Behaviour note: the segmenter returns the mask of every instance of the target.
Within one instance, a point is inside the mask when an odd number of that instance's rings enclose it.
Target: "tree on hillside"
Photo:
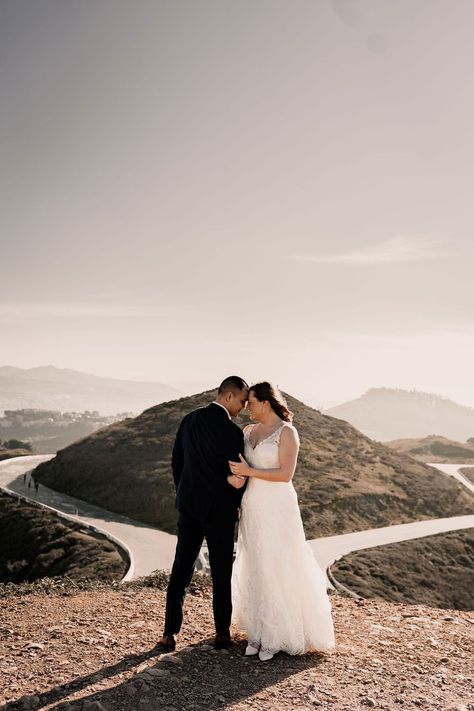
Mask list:
[[[3,442],[0,439],[0,445],[6,449],[25,449],[32,452],[32,447],[31,443],[22,441],[15,439],[10,439]]]

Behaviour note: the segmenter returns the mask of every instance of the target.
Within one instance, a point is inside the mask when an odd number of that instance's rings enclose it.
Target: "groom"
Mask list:
[[[205,537],[207,542],[213,587],[213,608],[216,633],[214,648],[219,649],[230,647],[230,627],[232,607],[231,596],[231,576],[232,572],[235,528],[242,492],[238,490],[244,486],[245,481],[237,478],[231,485],[227,479],[230,474],[228,460],[239,461],[239,454],[244,452],[243,432],[232,420],[245,406],[248,396],[248,384],[239,376],[230,376],[223,381],[219,387],[217,399],[206,407],[199,408],[186,415],[179,426],[173,450],[171,466],[177,494],[176,506],[179,512],[177,548],[167,591],[164,634],[157,646],[157,651],[173,651],[176,645],[175,636],[180,630],[183,617],[183,601],[194,571],[194,565]]]

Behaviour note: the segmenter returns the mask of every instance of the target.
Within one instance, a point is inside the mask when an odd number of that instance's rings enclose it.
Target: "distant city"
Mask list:
[[[70,412],[63,412],[56,410],[46,410],[35,408],[24,408],[16,410],[5,410],[4,416],[0,418],[0,444],[3,439],[5,448],[12,449],[11,442],[20,444],[27,449],[31,448],[34,453],[50,453],[62,448],[102,427],[124,419],[133,416],[133,412],[122,412],[115,415],[100,415],[98,411]]]

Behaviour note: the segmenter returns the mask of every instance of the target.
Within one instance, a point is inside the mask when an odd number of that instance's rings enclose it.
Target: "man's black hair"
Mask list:
[[[240,391],[244,389],[249,387],[245,380],[244,380],[238,376],[230,376],[223,380],[218,389],[218,394],[220,395],[228,391]]]

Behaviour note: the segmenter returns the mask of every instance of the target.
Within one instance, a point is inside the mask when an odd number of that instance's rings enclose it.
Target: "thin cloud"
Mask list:
[[[431,238],[411,237],[400,235],[377,244],[340,254],[316,255],[305,254],[299,255],[291,255],[291,259],[296,261],[325,264],[377,265],[382,264],[420,261],[450,256],[447,252],[441,249],[435,240]]]

